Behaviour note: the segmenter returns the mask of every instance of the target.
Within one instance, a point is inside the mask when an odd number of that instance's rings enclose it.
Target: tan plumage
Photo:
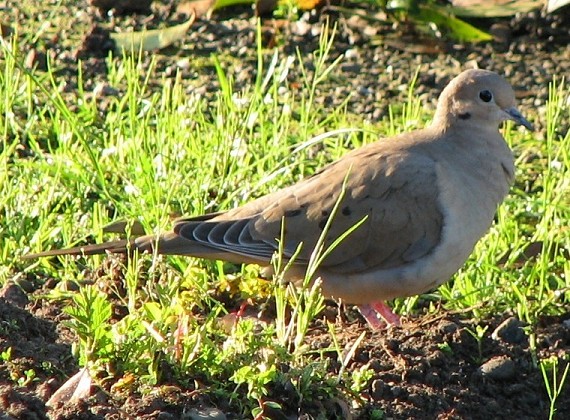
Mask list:
[[[434,120],[427,128],[380,140],[351,152],[314,175],[293,185],[226,212],[178,219],[173,229],[157,238],[152,235],[134,238],[129,246],[141,250],[173,255],[187,255],[204,258],[267,265],[276,250],[283,219],[285,224],[284,255],[290,257],[302,241],[303,246],[295,262],[300,268],[305,267],[346,180],[346,193],[326,235],[328,245],[361,220],[367,219],[339,245],[322,263],[318,272],[324,293],[357,304],[368,304],[382,300],[422,293],[446,281],[464,264],[475,244],[489,228],[497,207],[508,192],[514,176],[513,156],[498,129],[502,121],[509,119],[532,128],[516,109],[514,93],[510,85],[496,73],[483,70],[467,70],[451,81],[441,94]],[[107,252],[126,252],[127,241],[116,241],[110,243],[30,254],[26,258],[68,254],[90,254]]]

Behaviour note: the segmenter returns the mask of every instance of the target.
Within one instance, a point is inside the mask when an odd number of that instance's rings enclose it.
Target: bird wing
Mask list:
[[[354,151],[312,176],[292,186],[211,218],[182,219],[175,224],[174,233],[188,242],[215,250],[245,257],[249,260],[267,262],[279,248],[278,240],[283,236],[283,253],[286,258],[291,258],[301,244],[301,249],[296,258],[295,263],[307,264],[330,216],[332,220],[324,238],[324,249],[357,224],[363,222],[332,250],[321,265],[339,272],[354,272],[365,271],[373,267],[389,268],[410,262],[429,253],[439,242],[444,218],[439,208],[435,161],[418,151],[406,150],[382,152],[386,147],[379,142]],[[345,192],[334,215],[333,210],[343,190],[343,184]],[[201,257],[209,257],[201,252]]]

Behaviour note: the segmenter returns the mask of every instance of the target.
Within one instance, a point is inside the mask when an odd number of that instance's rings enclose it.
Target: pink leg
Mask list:
[[[370,326],[374,330],[382,330],[386,328],[386,323],[378,317],[378,313],[369,305],[359,305],[358,308],[361,314],[366,320]]]
[[[393,312],[385,303],[380,301],[378,302],[374,302],[369,305],[360,305],[359,309],[362,315],[373,329],[383,329],[387,326],[400,326],[401,324],[400,317]]]
[[[390,307],[383,302],[379,301],[380,302],[375,302],[371,304],[372,308],[386,321],[388,325],[395,326],[400,326],[401,322],[400,317],[392,311]]]

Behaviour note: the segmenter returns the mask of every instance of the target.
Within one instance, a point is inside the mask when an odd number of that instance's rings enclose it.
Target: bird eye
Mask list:
[[[493,98],[493,97],[492,93],[488,90],[484,90],[479,93],[479,98],[485,102],[490,102]]]

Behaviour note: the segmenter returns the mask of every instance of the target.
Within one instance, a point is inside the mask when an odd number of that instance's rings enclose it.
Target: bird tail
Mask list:
[[[57,249],[36,253],[32,253],[22,256],[22,259],[34,259],[44,257],[66,255],[92,255],[110,253],[121,253],[123,254],[129,252],[129,249],[134,249],[136,248],[134,240],[119,240],[107,242],[99,244],[93,244],[63,249]]]

